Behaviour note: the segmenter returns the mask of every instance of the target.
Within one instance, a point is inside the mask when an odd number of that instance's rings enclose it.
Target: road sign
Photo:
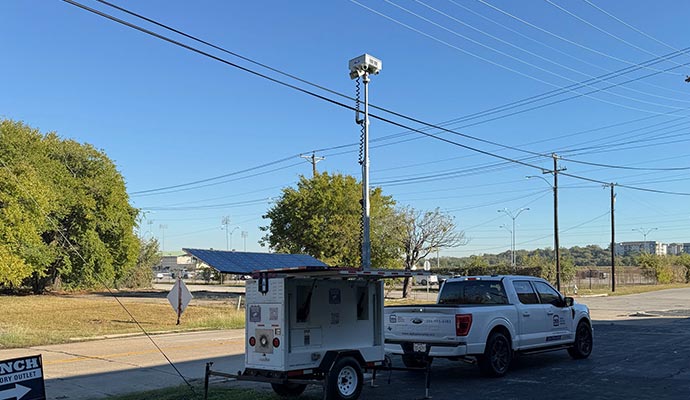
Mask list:
[[[180,317],[193,297],[191,293],[182,280],[179,277],[171,290],[167,296],[167,298],[172,306],[175,312],[177,312],[177,325],[181,324],[180,323]]]
[[[41,355],[35,355],[15,359],[0,361],[0,400],[45,400],[46,398],[42,366],[42,359]]]

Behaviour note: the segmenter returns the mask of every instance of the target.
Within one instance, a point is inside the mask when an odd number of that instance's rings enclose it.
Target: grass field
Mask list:
[[[142,332],[134,318],[148,333],[208,329],[244,328],[244,310],[236,311],[234,307],[222,302],[215,304],[207,302],[202,305],[190,305],[182,316],[181,325],[176,325],[176,314],[165,299],[153,301],[127,298],[122,300],[133,319],[113,297],[89,296],[41,295],[43,296],[0,296],[0,307],[3,311],[0,315],[0,349],[48,344],[62,343],[106,336]]]
[[[176,313],[159,292],[157,298],[124,297],[120,299],[134,318],[127,313],[113,297],[94,295],[0,296],[0,307],[3,311],[0,315],[0,349],[72,342],[117,335],[142,333],[139,327],[135,322],[135,318],[148,333],[217,329],[238,329],[244,327],[244,310],[237,311],[233,302],[220,300],[198,302],[194,300],[183,315],[181,325],[176,325]],[[688,287],[688,284],[652,285],[619,286],[614,294],[608,289],[587,290],[580,289],[578,295],[594,295],[598,294],[621,295],[641,293],[665,289]],[[386,305],[404,305],[430,303],[436,299],[433,292],[427,300],[420,298],[396,299],[386,299]]]

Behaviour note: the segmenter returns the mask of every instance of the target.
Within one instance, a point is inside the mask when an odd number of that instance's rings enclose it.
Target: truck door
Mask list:
[[[543,282],[535,281],[534,286],[539,296],[540,300],[546,311],[547,334],[544,339],[549,344],[558,344],[568,342],[573,340],[572,333],[572,325],[573,323],[572,314],[569,307],[564,307],[564,302],[560,294],[553,288],[549,285]]]
[[[520,348],[525,348],[543,345],[545,334],[546,322],[546,312],[543,305],[539,301],[539,299],[534,289],[528,280],[515,280],[513,285],[518,297],[520,304],[517,304],[518,312],[518,339]]]

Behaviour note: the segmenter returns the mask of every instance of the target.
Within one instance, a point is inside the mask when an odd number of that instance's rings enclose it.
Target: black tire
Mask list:
[[[489,377],[499,377],[503,376],[507,373],[513,358],[513,353],[510,340],[501,332],[492,332],[487,341],[484,354],[477,357],[478,365],[482,374]]]
[[[422,286],[426,286],[427,282],[425,279],[422,279],[420,282],[420,283]]]
[[[573,359],[585,359],[591,354],[593,347],[593,336],[591,327],[588,322],[583,320],[578,323],[575,336],[573,347],[569,348],[568,352]]]
[[[358,362],[353,357],[345,357],[338,360],[331,369],[328,374],[327,378],[326,395],[326,399],[331,400],[346,400],[357,399],[362,391],[363,383],[363,375],[362,370]]]
[[[403,364],[408,368],[426,368],[428,363],[430,366],[433,359],[434,358],[426,356],[418,356],[410,354],[403,354],[402,357]]]
[[[305,391],[307,384],[301,384],[293,383],[287,382],[289,383],[278,384],[280,383],[270,383],[275,393],[282,397],[295,397],[301,395]]]

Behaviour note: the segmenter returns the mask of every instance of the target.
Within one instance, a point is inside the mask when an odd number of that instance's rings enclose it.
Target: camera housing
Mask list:
[[[355,79],[365,74],[365,73],[372,74],[378,74],[382,68],[382,61],[368,54],[364,54],[349,61],[350,75],[351,79]]]

